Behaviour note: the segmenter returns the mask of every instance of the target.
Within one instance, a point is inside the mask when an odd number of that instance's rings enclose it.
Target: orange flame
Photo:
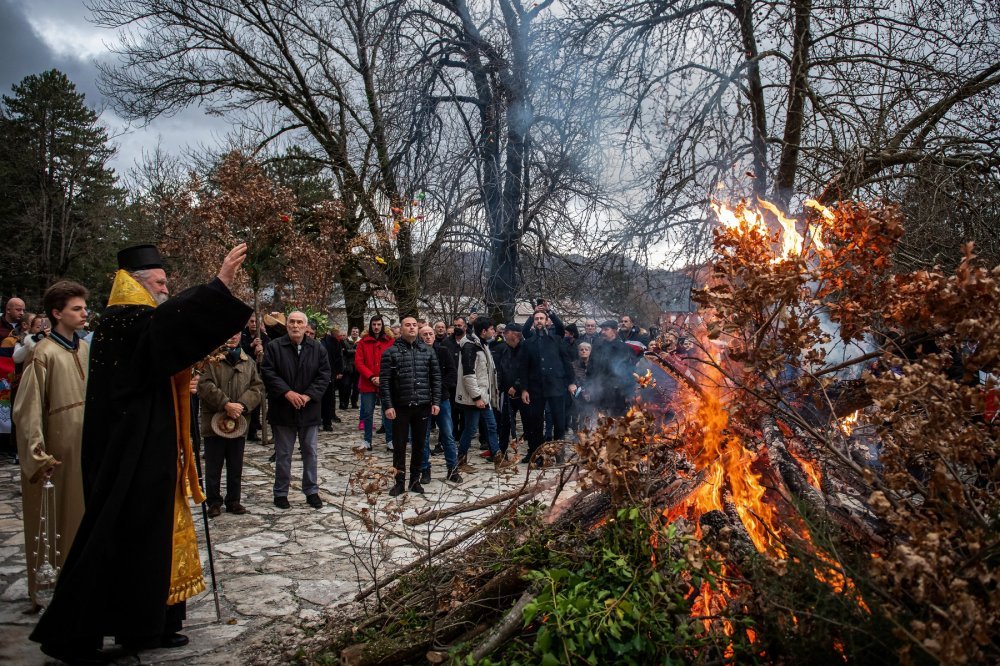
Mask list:
[[[851,436],[855,428],[859,425],[860,419],[860,410],[858,410],[843,418],[838,422],[838,426],[845,436]]]
[[[819,212],[821,220],[819,224],[807,224],[808,234],[804,237],[798,230],[798,220],[787,215],[774,204],[766,200],[758,198],[758,206],[776,219],[781,228],[780,239],[774,238],[775,242],[780,241],[780,252],[775,252],[772,263],[803,256],[811,245],[818,252],[826,252],[826,247],[823,240],[823,227],[835,223],[836,217],[832,211],[813,199],[806,200],[804,205]],[[722,225],[727,228],[742,235],[754,233],[770,240],[771,234],[763,213],[745,205],[741,205],[734,209],[723,203],[713,202],[711,207]]]
[[[817,489],[821,489],[822,476],[818,465],[814,462],[796,453],[789,447],[788,452],[797,462],[804,472],[810,485]]]

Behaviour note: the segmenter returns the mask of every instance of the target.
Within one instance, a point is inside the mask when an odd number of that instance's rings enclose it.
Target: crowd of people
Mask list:
[[[652,394],[635,380],[649,369],[663,371],[647,354],[685,354],[684,342],[675,331],[646,331],[630,317],[566,325],[546,300],[539,299],[525,322],[496,323],[474,313],[432,322],[408,315],[390,326],[381,315],[372,316],[363,335],[354,327],[346,334],[335,327],[317,337],[318,324],[301,311],[257,316],[228,290],[247,253],[243,244],[226,255],[216,279],[171,297],[160,255],[153,245],[123,249],[108,303],[94,332],[88,332],[87,289],[67,280],[52,285],[42,297],[42,313],[29,314],[22,298],[8,298],[0,318],[0,446],[21,469],[26,554],[32,612],[47,608],[31,636],[47,655],[72,663],[100,663],[116,655],[102,648],[106,635],[128,650],[184,645],[185,600],[205,589],[189,503],[204,503],[208,517],[245,514],[241,484],[246,441],[274,444],[273,504],[288,510],[293,452],[297,439],[302,461],[301,487],[307,506],[322,508],[317,470],[318,433],[356,413],[361,447],[372,450],[375,435],[382,433],[396,472],[389,496],[421,492],[433,478],[434,456],[444,455],[440,480],[454,484],[483,468],[468,464],[473,442],[498,472],[519,464],[542,465],[542,444],[593,426],[598,416],[622,416],[637,395],[652,406],[668,404],[674,380],[665,374]],[[46,549],[47,535],[38,533],[44,493],[54,493],[57,543]],[[178,338],[174,332],[194,316],[198,329]],[[56,583],[38,574],[43,563],[59,574]],[[566,450],[554,446],[553,461],[562,463]],[[514,441],[525,441],[516,457],[511,450]]]

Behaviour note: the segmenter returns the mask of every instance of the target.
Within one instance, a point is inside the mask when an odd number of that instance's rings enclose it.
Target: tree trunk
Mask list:
[[[767,112],[758,61],[759,52],[754,31],[753,16],[753,0],[737,0],[734,5],[739,22],[741,36],[747,61],[747,84],[753,130],[751,145],[755,178],[753,184],[754,194],[759,197],[764,197],[768,188],[767,148],[766,144],[767,130]]]
[[[795,16],[792,59],[790,65],[790,76],[784,135],[782,141],[782,150],[775,182],[775,199],[780,208],[787,210],[794,189],[805,117],[804,110],[807,93],[808,59],[811,36],[810,25],[812,5],[811,0],[794,0],[792,4]]]
[[[344,297],[347,320],[348,334],[352,327],[356,327],[363,333],[366,329],[365,315],[367,304],[367,295],[362,288],[363,277],[352,257],[342,265],[339,272],[342,289]]]

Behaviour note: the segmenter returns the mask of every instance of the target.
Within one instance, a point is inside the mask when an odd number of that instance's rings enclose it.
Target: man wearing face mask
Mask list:
[[[295,441],[299,440],[303,466],[302,489],[308,504],[315,509],[321,508],[317,471],[317,436],[321,421],[321,400],[331,380],[331,366],[326,352],[320,343],[306,335],[309,325],[305,314],[297,310],[289,314],[286,321],[287,335],[273,341],[266,348],[261,370],[269,401],[268,421],[273,427],[275,442],[275,478],[273,493],[275,507],[290,509],[288,498],[292,457]]]
[[[454,367],[459,369],[461,362],[461,348],[466,339],[467,320],[461,316],[456,316],[453,321],[452,332],[443,339],[442,344],[452,357]],[[462,409],[452,409],[453,433],[457,440],[460,436],[463,424]],[[448,386],[449,396],[454,408],[456,398],[455,389],[457,385],[457,380],[455,384]],[[467,467],[464,471],[472,471]]]
[[[208,364],[198,383],[198,396],[200,400],[200,425],[204,443],[205,481],[209,517],[214,518],[221,514],[223,499],[220,489],[222,468],[226,466],[226,493],[224,502],[227,511],[236,515],[248,513],[241,503],[241,483],[246,436],[224,437],[216,433],[212,423],[216,414],[224,414],[229,420],[238,422],[240,418],[248,419],[260,404],[264,388],[255,363],[241,347],[241,334],[235,334],[226,344],[228,351],[222,359]]]

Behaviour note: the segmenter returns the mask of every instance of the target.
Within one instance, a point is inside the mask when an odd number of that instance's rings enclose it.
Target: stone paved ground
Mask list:
[[[361,440],[355,412],[349,412],[332,433],[320,433],[320,481],[325,506],[318,511],[307,506],[296,482],[289,497],[293,507],[285,512],[272,506],[272,465],[266,461],[272,450],[255,443],[247,443],[242,500],[251,513],[243,516],[223,515],[210,521],[223,622],[216,622],[214,598],[210,589],[189,602],[185,632],[192,641],[183,649],[148,651],[120,663],[245,663],[240,654],[249,644],[281,640],[296,623],[320,618],[324,609],[345,601],[372,579],[363,564],[381,560],[359,518],[365,498],[347,492],[349,474],[361,464],[351,451]],[[0,663],[35,665],[48,662],[27,637],[37,618],[21,613],[28,608],[18,468],[8,465],[0,467]],[[524,480],[521,476],[497,476],[490,464],[473,455],[478,470],[459,485],[443,483],[444,457],[432,456],[434,481],[426,487],[426,497],[407,495],[404,516],[428,508],[466,502],[505,491]],[[385,543],[390,561],[381,564],[385,570],[413,560],[424,547],[448,538],[489,513],[489,509],[417,528],[405,528],[397,521]],[[391,466],[391,454],[385,450],[383,437],[376,435],[375,460],[382,465]],[[195,511],[206,577],[209,581],[200,510]],[[293,463],[293,477],[301,472],[300,460]]]

